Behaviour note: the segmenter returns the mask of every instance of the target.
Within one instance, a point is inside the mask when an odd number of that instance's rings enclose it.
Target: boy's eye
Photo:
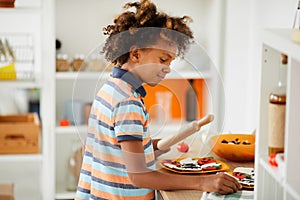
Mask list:
[[[168,60],[166,59],[160,58],[160,60],[163,64],[164,63]]]

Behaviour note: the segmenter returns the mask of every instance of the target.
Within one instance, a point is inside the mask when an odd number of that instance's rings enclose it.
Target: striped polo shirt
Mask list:
[[[86,140],[84,156],[75,200],[88,199],[107,199],[111,200],[116,199],[132,200],[141,199],[154,199],[154,191],[151,189],[137,188],[131,182],[128,176],[122,155],[120,143],[125,140],[137,140],[142,141],[146,163],[149,169],[155,169],[155,161],[154,152],[151,139],[148,130],[149,117],[142,99],[147,94],[140,82],[136,79],[128,72],[119,68],[115,67],[110,78],[104,84],[97,94],[93,103],[89,119],[88,130],[88,135]]]

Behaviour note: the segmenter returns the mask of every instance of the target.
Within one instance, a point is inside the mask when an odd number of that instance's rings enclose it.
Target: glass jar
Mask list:
[[[70,63],[68,59],[68,55],[66,54],[58,54],[56,58],[56,71],[58,72],[62,72],[69,71],[70,67]]]
[[[269,111],[268,134],[268,145],[269,155],[273,153],[280,153],[284,152],[284,143],[285,121],[286,99],[286,89],[287,67],[287,56],[283,54],[281,56],[281,60],[279,68],[279,77],[278,81],[277,86],[270,94],[269,99]]]
[[[86,67],[86,65],[84,61],[84,55],[82,54],[76,54],[74,57],[74,58],[71,64],[72,66],[73,71],[84,71]]]

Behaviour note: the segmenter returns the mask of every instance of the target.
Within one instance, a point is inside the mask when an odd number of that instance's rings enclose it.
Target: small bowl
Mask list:
[[[210,144],[213,151],[216,155],[227,160],[233,161],[236,162],[243,162],[252,161],[254,160],[255,152],[255,135],[251,134],[219,134],[221,135],[212,136],[210,139]]]

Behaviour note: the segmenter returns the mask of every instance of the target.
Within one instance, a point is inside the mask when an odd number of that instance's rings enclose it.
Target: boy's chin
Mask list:
[[[151,82],[146,84],[150,86],[153,87],[154,87],[158,85],[161,81],[159,82]]]

